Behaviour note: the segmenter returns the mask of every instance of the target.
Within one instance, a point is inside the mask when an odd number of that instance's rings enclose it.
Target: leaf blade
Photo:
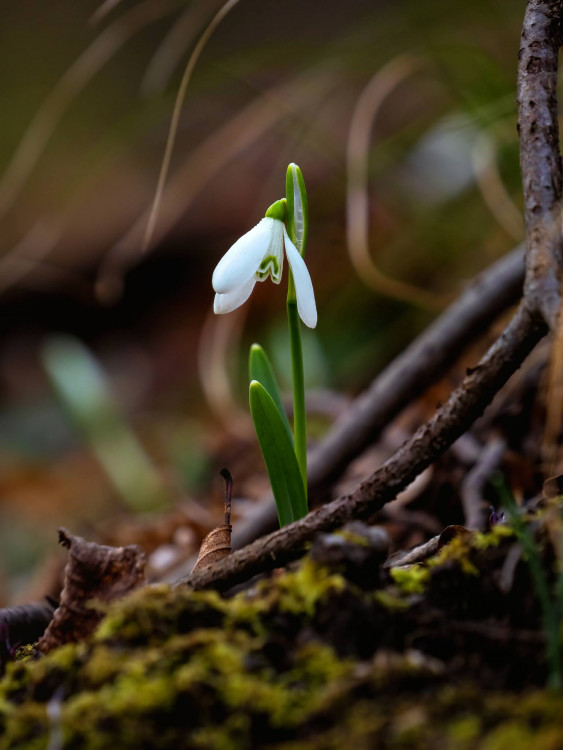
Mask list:
[[[250,347],[249,362],[249,375],[251,381],[255,380],[261,384],[271,397],[278,410],[278,411],[293,445],[293,436],[287,415],[284,407],[276,378],[273,369],[264,349],[260,345],[255,343]]]
[[[280,414],[271,396],[261,383],[255,380],[250,383],[249,398],[251,413],[276,503],[280,525],[283,526],[305,516],[308,511],[304,487],[292,442],[288,435]]]

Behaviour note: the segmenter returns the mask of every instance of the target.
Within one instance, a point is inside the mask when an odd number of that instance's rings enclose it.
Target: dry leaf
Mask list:
[[[543,483],[542,494],[546,500],[554,499],[563,495],[563,475],[558,475],[549,478]]]
[[[69,557],[65,570],[65,579],[59,606],[56,610],[52,620],[38,644],[39,650],[45,653],[64,643],[80,641],[89,636],[103,616],[103,611],[96,609],[95,602],[107,603],[122,597],[145,582],[144,572],[145,556],[138,546],[112,547],[100,545],[70,534],[62,527],[59,531],[59,542],[69,549]]]
[[[232,477],[227,469],[222,469],[221,474],[225,480],[225,523],[212,530],[202,541],[199,554],[193,569],[192,573],[224,558],[230,554],[231,550],[231,542],[232,526],[230,522],[231,512],[231,503],[233,482]]]
[[[452,541],[455,537],[472,535],[470,534],[474,533],[465,527],[458,525],[450,525],[445,528],[440,535],[435,536],[425,543],[405,552],[399,551],[390,556],[382,566],[386,569],[408,566],[422,562],[436,555],[441,549]]]

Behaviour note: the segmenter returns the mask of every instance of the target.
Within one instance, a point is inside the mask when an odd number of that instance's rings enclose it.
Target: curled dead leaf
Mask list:
[[[547,478],[543,484],[542,493],[544,499],[549,500],[563,496],[563,474]]]
[[[225,480],[225,523],[215,528],[206,535],[201,544],[200,551],[192,572],[212,564],[224,558],[230,554],[231,550],[231,544],[232,526],[230,522],[231,514],[231,503],[233,483],[232,477],[230,473],[227,469],[222,469],[220,473]]]
[[[441,549],[452,541],[456,537],[471,535],[473,532],[465,527],[458,525],[450,525],[445,528],[441,534],[435,536],[428,541],[408,551],[400,551],[393,554],[384,562],[383,566],[386,570],[395,567],[403,567],[408,566],[422,562],[436,555]]]
[[[39,650],[45,653],[64,643],[80,641],[90,635],[104,615],[102,608],[96,608],[96,602],[107,603],[123,597],[134,589],[145,583],[144,571],[145,556],[138,546],[112,547],[97,544],[72,535],[62,527],[59,531],[59,542],[69,549],[69,557],[65,570],[65,578],[59,604],[48,627],[38,643]]]
[[[198,557],[192,572],[207,566],[229,555],[231,551],[231,543],[232,525],[223,524],[214,529],[203,539]]]

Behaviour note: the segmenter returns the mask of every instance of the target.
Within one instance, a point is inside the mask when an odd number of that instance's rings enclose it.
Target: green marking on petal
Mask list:
[[[275,255],[266,255],[262,261],[256,273],[256,278],[261,281],[265,280],[269,276],[271,276],[273,282],[278,284],[281,278],[279,261]]]

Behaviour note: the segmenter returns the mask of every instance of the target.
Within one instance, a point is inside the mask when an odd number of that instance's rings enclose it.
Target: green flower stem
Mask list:
[[[294,411],[294,416],[293,420],[295,453],[303,481],[306,498],[307,496],[307,459],[305,394],[303,361],[299,319],[295,290],[292,274],[289,272],[287,303],[287,308],[292,366]]]

